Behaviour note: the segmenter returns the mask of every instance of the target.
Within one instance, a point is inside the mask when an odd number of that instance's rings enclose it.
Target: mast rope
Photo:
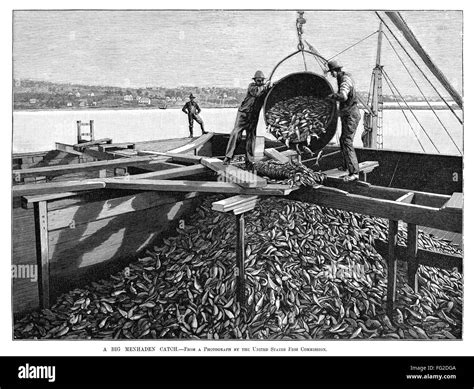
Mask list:
[[[382,68],[382,73],[387,81],[391,83],[393,87],[396,91],[400,97],[419,125],[420,127],[428,138],[438,153],[440,153],[439,149],[438,149],[433,141],[429,135],[426,131],[423,126],[406,101],[398,89],[395,84],[388,75],[385,70],[385,69]]]
[[[445,99],[440,93],[436,87],[426,75],[424,72],[419,66],[410,54],[393,32],[387,24],[378,13],[379,12],[375,12],[377,16],[382,22],[391,34],[392,36],[397,42],[420,72],[432,87],[438,95],[446,105],[451,111],[460,123],[463,125],[463,120],[460,119],[453,109]]]
[[[423,97],[425,101],[428,105],[435,116],[438,120],[441,125],[460,154],[462,155],[462,153],[458,146],[454,140],[446,127],[438,115],[435,111],[432,106],[423,92],[421,88],[406,65],[388,37],[385,33],[384,31],[383,34],[398,58],[404,67],[410,77]]]
[[[426,151],[423,145],[417,135],[406,114],[400,103],[397,98],[395,93],[387,79],[383,73],[382,71],[382,74],[386,80],[387,84],[389,87],[393,95],[395,96],[397,104],[399,105],[400,109],[404,116],[413,133],[415,136],[423,151],[426,152]]]
[[[352,48],[357,45],[361,43],[372,36],[378,33],[378,30],[370,34],[364,38],[360,40],[354,44],[348,47],[342,51],[329,58],[328,61],[336,57]]]

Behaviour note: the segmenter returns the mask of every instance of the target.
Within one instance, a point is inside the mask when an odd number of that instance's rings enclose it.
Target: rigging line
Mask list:
[[[416,86],[430,108],[449,137],[461,155],[462,155],[462,153],[446,127],[445,126],[438,115],[435,111],[423,92],[421,88],[416,81],[410,71],[389,39],[387,35],[383,32],[384,35],[390,45],[398,58],[406,70],[412,80]]]
[[[378,32],[378,30],[370,34],[364,38],[340,52],[336,54],[330,58],[329,57],[328,61],[334,58],[348,50],[369,38],[375,34],[379,33]]]
[[[390,82],[396,91],[407,107],[410,112],[413,116],[421,128],[432,144],[438,153],[440,153],[439,149],[438,149],[433,141],[429,135],[426,131],[423,126],[406,101],[403,97],[398,89],[386,72],[385,69],[382,69],[382,72]]]
[[[410,54],[393,32],[387,24],[378,13],[379,12],[375,12],[377,16],[385,26],[400,46],[404,51],[420,72],[432,87],[438,95],[451,111],[458,121],[463,125],[463,120],[460,119],[453,109],[437,89],[436,87],[426,75],[413,58]]]
[[[405,112],[397,98],[395,93],[384,73],[382,71],[382,74],[386,81],[393,95],[395,96],[397,104],[398,104],[404,116],[412,131],[421,147],[424,152],[426,152],[425,148],[424,147],[416,133],[416,132],[410,122]]]
[[[398,168],[401,157],[400,155],[397,161],[397,163],[394,170],[389,184],[388,187],[391,187],[392,183]]]
[[[310,50],[310,51],[314,53],[312,56],[316,61],[320,67],[323,72],[326,72],[327,69],[323,66],[328,62],[323,56],[322,57],[319,53],[307,40],[304,40],[304,41]],[[314,54],[318,54],[321,56],[319,57],[316,55]],[[324,59],[325,63],[323,61]]]

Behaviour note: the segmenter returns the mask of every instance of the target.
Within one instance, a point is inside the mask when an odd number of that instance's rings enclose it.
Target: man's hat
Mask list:
[[[253,79],[260,78],[266,79],[265,78],[264,73],[262,71],[258,70],[258,72],[257,70],[253,78]]]
[[[192,93],[189,95],[189,99],[195,99],[195,97]]]
[[[330,72],[334,70],[341,69],[343,66],[340,64],[335,60],[332,60],[327,63],[328,68],[328,72]]]

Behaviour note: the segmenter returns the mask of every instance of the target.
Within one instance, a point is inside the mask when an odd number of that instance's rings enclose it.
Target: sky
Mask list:
[[[295,25],[296,11],[175,10],[122,11],[14,11],[13,58],[14,78],[128,87],[161,86],[167,87],[196,86],[245,87],[258,68],[268,75],[279,61],[296,50],[297,40]],[[461,11],[403,11],[402,15],[425,49],[455,88],[462,94],[462,45],[463,15]],[[379,26],[379,20],[374,11],[305,11],[304,38],[328,59],[377,30]],[[377,36],[373,36],[336,57],[353,76],[360,91],[368,91],[372,69],[375,63]],[[386,71],[403,93],[417,95],[418,91],[384,37],[382,59]],[[274,80],[292,72],[304,70],[303,58],[299,55],[282,64],[275,73]],[[427,95],[435,94],[398,46],[403,59]],[[315,60],[307,57],[308,70],[322,73]],[[384,18],[395,33],[396,29],[385,16]],[[386,29],[384,30],[395,45],[397,45]]]

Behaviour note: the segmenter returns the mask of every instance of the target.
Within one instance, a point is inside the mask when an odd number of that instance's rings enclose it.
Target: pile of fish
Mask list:
[[[325,173],[317,172],[303,165],[303,164],[290,161],[285,163],[273,160],[268,160],[266,161],[258,161],[254,163],[254,167],[258,175],[265,177],[269,182],[295,186],[312,186],[322,184],[325,178]]]
[[[117,274],[60,296],[52,308],[29,314],[15,322],[14,338],[109,339],[113,338],[268,339],[458,339],[462,337],[462,276],[459,272],[419,266],[419,292],[415,293],[406,283],[406,270],[401,265],[398,274],[398,297],[393,316],[388,317],[384,298],[386,291],[386,263],[374,249],[375,239],[386,240],[387,223],[383,220],[280,198],[266,198],[259,201],[255,210],[246,214],[246,268],[245,305],[236,301],[235,244],[236,236],[234,215],[211,211],[211,204],[223,196],[206,197],[183,228],[178,228],[176,236],[164,239],[160,246],[149,250],[139,259]],[[426,241],[436,250],[460,253],[454,246],[420,232],[419,247],[426,247]],[[406,238],[406,229],[400,228],[399,235],[402,242]]]
[[[288,148],[291,144],[306,143],[309,147],[312,137],[318,138],[325,132],[331,118],[334,107],[334,102],[310,96],[299,96],[280,101],[270,108],[266,113],[267,130],[279,140],[286,144]]]

